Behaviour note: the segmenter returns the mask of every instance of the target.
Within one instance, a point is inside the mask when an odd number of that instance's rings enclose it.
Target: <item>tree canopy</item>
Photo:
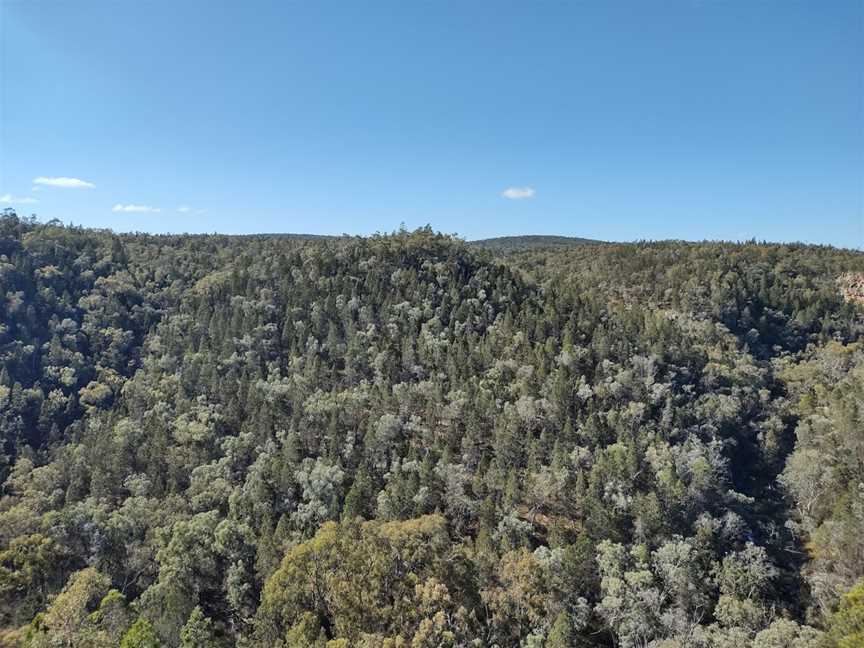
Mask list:
[[[864,271],[864,255],[854,251],[803,245],[662,242],[475,245],[425,230],[340,238],[121,235],[23,219],[9,211],[0,221],[0,646],[31,647],[457,647],[848,648],[861,645],[864,574],[864,313],[841,287]]]

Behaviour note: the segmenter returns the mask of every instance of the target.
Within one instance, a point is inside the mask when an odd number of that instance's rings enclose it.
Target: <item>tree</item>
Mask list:
[[[161,648],[161,645],[151,624],[141,616],[130,628],[123,637],[120,644],[120,648]]]
[[[553,624],[545,643],[545,648],[572,648],[575,644],[576,638],[574,633],[570,616],[566,611],[561,611]]]
[[[764,596],[771,581],[777,574],[777,568],[769,561],[765,548],[749,542],[744,549],[726,556],[719,565],[715,567],[715,577],[720,590],[720,596],[714,613],[716,618],[727,627],[742,626],[754,632],[764,627],[770,612]]]
[[[46,639],[64,646],[83,646],[87,643],[84,636],[95,624],[91,614],[110,588],[110,579],[93,568],[86,568],[71,575],[66,585],[50,605],[42,618],[40,632]],[[40,639],[34,636],[33,645],[48,645]]]
[[[181,648],[215,648],[219,645],[216,639],[213,628],[213,624],[211,620],[205,616],[200,606],[196,606],[190,615],[188,620],[180,632],[180,644]]]
[[[836,644],[838,648],[854,648],[864,645],[864,579],[843,596],[837,611],[832,614],[828,621],[828,635]]]
[[[44,603],[52,589],[62,583],[62,550],[53,539],[42,534],[35,533],[12,539],[7,548],[0,553],[0,617],[7,623],[22,623],[27,621]]]
[[[454,598],[467,584],[459,568],[460,560],[449,552],[450,541],[443,518],[435,515],[399,522],[359,522],[326,523],[312,539],[293,548],[285,556],[279,568],[267,581],[255,622],[256,645],[275,645],[291,628],[298,637],[318,636],[316,627],[324,628],[329,638],[357,641],[364,633],[408,641],[440,613],[453,620],[466,618],[466,614],[458,612]]]
[[[814,628],[800,625],[794,621],[786,619],[778,619],[765,629],[757,633],[753,641],[753,648],[822,648],[825,644],[825,639],[822,633]]]

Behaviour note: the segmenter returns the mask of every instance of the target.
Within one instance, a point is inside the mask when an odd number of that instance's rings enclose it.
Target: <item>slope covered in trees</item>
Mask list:
[[[565,247],[595,243],[600,243],[600,241],[576,237],[541,235],[523,235],[519,236],[506,236],[470,241],[469,245],[499,251],[505,251],[531,249],[541,249]]]
[[[842,298],[836,277],[864,270],[861,253],[800,245],[655,243],[510,250],[504,255],[425,230],[364,238],[337,238],[118,235],[22,220],[9,213],[0,223],[2,494],[0,501],[0,646],[311,646],[782,647],[859,646],[864,628],[864,359],[862,311]]]

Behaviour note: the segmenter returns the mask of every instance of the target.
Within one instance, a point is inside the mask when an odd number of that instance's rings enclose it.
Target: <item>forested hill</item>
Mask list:
[[[0,647],[367,647],[853,648],[864,644],[864,314],[855,300],[845,301],[838,278],[864,273],[864,254],[805,245],[651,243],[500,249],[479,247],[425,229],[384,236],[332,238],[120,235],[7,216],[0,219],[2,495],[0,499]]]
[[[596,240],[575,237],[540,235],[521,235],[500,237],[470,241],[470,245],[499,251],[518,250],[537,248],[555,248],[586,244],[596,244],[601,242]]]

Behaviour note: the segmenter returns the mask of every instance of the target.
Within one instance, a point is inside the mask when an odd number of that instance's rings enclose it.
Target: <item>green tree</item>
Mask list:
[[[161,645],[151,624],[142,617],[135,621],[127,632],[123,637],[120,644],[120,648],[160,648]]]
[[[545,643],[545,648],[572,648],[575,644],[576,640],[571,621],[570,616],[566,611],[562,611],[556,618],[553,624]]]
[[[214,648],[219,645],[214,632],[212,620],[205,616],[200,606],[196,606],[190,615],[188,620],[180,632],[180,644],[181,648]]]
[[[857,648],[864,645],[864,579],[842,597],[839,607],[830,617],[828,621],[828,634],[838,648]]]

